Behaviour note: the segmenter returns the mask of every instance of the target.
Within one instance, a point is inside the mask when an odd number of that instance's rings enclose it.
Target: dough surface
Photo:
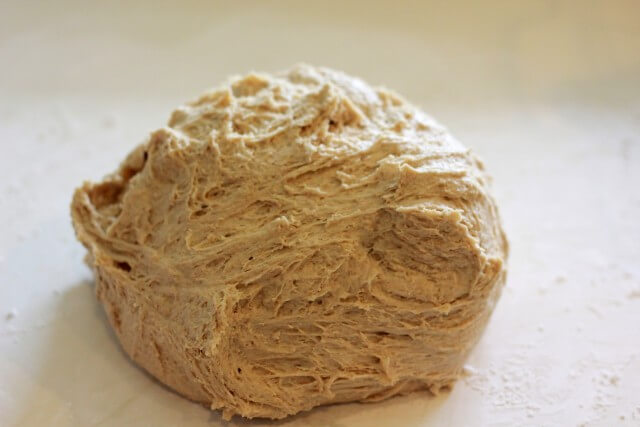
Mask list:
[[[96,276],[96,292],[123,347],[131,358],[163,383],[191,399],[223,410],[224,416],[281,418],[323,404],[352,401],[373,401],[421,389],[436,391],[451,386],[484,328],[504,283],[507,244],[481,162],[429,117],[393,93],[332,70],[301,65],[275,76],[253,74],[237,79],[174,111],[167,126],[156,131],[127,157],[118,170],[99,183],[85,183],[73,196],[72,215],[77,237],[88,248],[88,261]]]

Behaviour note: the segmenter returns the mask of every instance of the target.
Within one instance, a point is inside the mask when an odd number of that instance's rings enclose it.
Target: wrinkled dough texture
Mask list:
[[[225,416],[281,418],[323,404],[352,401],[374,401],[424,388],[436,392],[453,384],[468,354],[484,328],[504,283],[507,245],[481,162],[429,117],[393,93],[332,70],[301,66],[275,76],[253,74],[237,79],[174,111],[167,126],[159,129],[129,155],[116,172],[97,184],[86,183],[73,195],[72,214],[77,237],[88,249],[88,261],[95,273],[97,294],[123,347],[132,359],[161,381],[191,399],[222,409]]]

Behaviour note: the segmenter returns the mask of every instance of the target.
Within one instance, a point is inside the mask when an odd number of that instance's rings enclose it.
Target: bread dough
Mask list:
[[[507,245],[481,162],[424,113],[388,90],[370,87],[362,81],[328,69],[299,66],[276,76],[252,74],[231,82],[174,111],[167,126],[156,131],[127,157],[118,170],[98,184],[86,183],[73,194],[72,215],[77,237],[88,248],[88,261],[95,273],[97,294],[125,351],[133,360],[165,384],[189,398],[223,410],[224,416],[281,418],[318,405],[352,401],[375,401],[421,389],[437,392],[455,381],[469,352],[483,330],[504,283]]]

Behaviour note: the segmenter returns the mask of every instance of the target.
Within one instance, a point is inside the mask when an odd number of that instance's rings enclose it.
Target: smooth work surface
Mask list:
[[[33,2],[9,0],[0,7],[0,426],[220,426],[225,425],[270,426],[505,426],[640,425],[640,2],[583,2],[359,2],[109,2]],[[134,366],[119,348],[94,297],[91,274],[82,261],[84,250],[75,240],[68,215],[73,187],[110,172],[147,133],[165,123],[172,108],[233,74],[284,69],[298,61],[333,67],[394,89],[436,117],[486,161],[511,246],[508,283],[484,337],[468,361],[468,375],[448,394],[435,398],[423,393],[372,404],[351,404],[320,408],[278,423],[221,420],[220,415],[175,395]]]

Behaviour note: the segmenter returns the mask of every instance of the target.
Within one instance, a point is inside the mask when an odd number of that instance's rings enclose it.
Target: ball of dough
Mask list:
[[[86,183],[73,195],[72,214],[77,237],[88,249],[88,261],[95,273],[97,294],[122,345],[133,360],[165,384],[189,398],[223,410],[224,416],[281,418],[320,405],[337,402],[374,401],[420,389],[436,392],[451,385],[460,373],[464,361],[483,330],[504,283],[507,246],[482,163],[423,112],[387,90],[368,86],[363,81],[329,69],[300,66],[278,75],[249,74],[174,111],[167,126],[156,131],[127,157],[118,170],[99,183]]]

